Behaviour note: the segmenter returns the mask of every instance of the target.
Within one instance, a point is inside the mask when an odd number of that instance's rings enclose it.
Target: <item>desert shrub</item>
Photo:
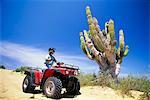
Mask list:
[[[0,69],[5,69],[7,68],[3,65],[0,65]]]
[[[112,79],[111,74],[107,73],[100,73],[98,76],[97,80],[97,84],[103,87],[107,87],[105,86],[110,87],[113,83],[114,85],[114,80]]]
[[[93,82],[96,78],[96,74],[94,72],[93,74],[89,73],[85,74],[87,73],[80,72],[80,74],[76,77],[79,79],[81,87],[82,86],[90,86],[95,84]]]
[[[120,90],[122,95],[126,95],[124,94],[131,96],[132,96],[130,92],[130,90],[134,90],[137,84],[136,85],[136,81],[133,77],[129,76],[128,77],[120,79],[120,84],[117,85],[119,86],[114,87],[119,90]]]
[[[134,90],[139,91],[144,93],[144,95],[141,95],[141,97],[146,96],[148,96],[150,92],[150,80],[147,79],[147,77],[137,77],[129,75],[129,76],[122,78],[119,79],[119,81],[120,83],[116,85],[111,85],[111,88],[113,88],[117,90],[120,90],[122,95],[127,95],[132,96],[130,92],[130,90]]]
[[[105,86],[110,87],[111,84],[115,82],[114,81],[111,76],[112,75],[101,74],[97,75],[94,73],[85,73],[81,72],[77,77],[80,81],[80,85],[83,86],[94,86],[92,85],[96,86],[100,86],[105,87]]]

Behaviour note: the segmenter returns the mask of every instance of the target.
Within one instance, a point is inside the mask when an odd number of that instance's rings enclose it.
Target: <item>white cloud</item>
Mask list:
[[[17,61],[23,65],[33,66],[34,67],[38,67],[36,66],[44,68],[45,67],[44,62],[45,55],[48,54],[46,53],[48,52],[41,49],[32,47],[19,44],[8,42],[7,42],[4,41],[0,43],[0,56],[5,56],[5,57],[13,59]],[[71,55],[65,54],[58,52],[57,51],[55,56],[58,61],[63,61],[65,63],[76,65],[80,67],[80,69],[84,71],[85,72],[96,72],[98,71],[98,67],[96,63],[91,61],[92,60],[87,60],[89,59],[83,56],[77,55]]]
[[[8,42],[2,42],[0,45],[0,55],[3,56],[13,59],[17,60],[18,61],[24,65],[24,64],[32,66],[40,66],[44,63],[41,63],[44,61],[43,57],[44,59],[44,54],[46,54],[46,53],[39,49],[33,48],[26,46],[21,45]]]

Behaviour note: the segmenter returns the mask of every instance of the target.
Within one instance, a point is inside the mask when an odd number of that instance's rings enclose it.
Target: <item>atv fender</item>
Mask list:
[[[35,86],[34,82],[35,80],[34,72],[30,71],[25,71],[24,74],[31,77],[31,84],[30,82],[31,86]]]
[[[27,75],[31,76],[31,72],[27,71],[25,71],[24,74]]]
[[[60,79],[61,74],[59,70],[50,69],[46,69],[44,73],[43,77],[41,81],[40,89],[42,89],[43,91],[44,84],[47,79],[47,78],[52,77],[58,77],[56,78]]]

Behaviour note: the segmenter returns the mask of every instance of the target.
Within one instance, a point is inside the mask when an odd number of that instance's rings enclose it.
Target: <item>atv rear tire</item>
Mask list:
[[[22,88],[23,92],[28,93],[33,93],[35,88],[35,86],[32,86],[32,80],[31,76],[27,75],[24,79],[22,86]]]
[[[66,89],[68,94],[76,95],[81,93],[79,92],[80,90],[80,83],[78,79],[74,77],[71,77],[69,84],[68,82],[68,87]]]
[[[44,93],[48,98],[59,99],[61,97],[62,83],[63,82],[59,81],[61,80],[55,77],[51,77],[47,79],[44,84]]]

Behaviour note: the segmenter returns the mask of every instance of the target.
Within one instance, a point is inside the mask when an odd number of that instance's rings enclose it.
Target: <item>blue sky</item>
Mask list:
[[[56,48],[56,58],[61,61],[65,61],[68,63],[72,63],[78,65],[82,71],[87,72],[98,72],[98,65],[93,61],[88,60],[80,48],[79,32],[84,30],[84,29],[88,30],[87,17],[86,19],[85,9],[88,4],[91,8],[92,14],[98,19],[101,29],[105,28],[104,27],[104,23],[110,19],[114,19],[115,25],[116,38],[118,39],[118,35],[119,29],[123,29],[125,36],[125,41],[129,46],[130,50],[129,55],[125,58],[123,60],[121,72],[123,74],[150,74],[150,70],[149,49],[150,46],[149,41],[149,26],[148,28],[149,20],[149,5],[148,1],[144,0],[138,1],[139,0],[123,1],[98,0],[83,0],[79,1],[71,0],[73,1],[65,0],[60,1],[58,0],[1,0],[1,16],[0,41],[0,63],[7,65],[9,68],[13,68],[17,67],[21,65],[29,65],[42,66],[41,62],[43,63],[41,58],[46,54],[49,47],[53,47]]]

